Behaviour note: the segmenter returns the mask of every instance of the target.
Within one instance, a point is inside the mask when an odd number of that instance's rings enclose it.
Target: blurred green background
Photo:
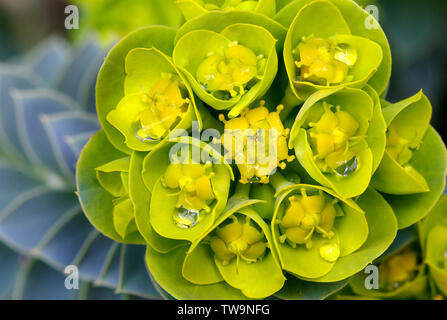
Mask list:
[[[169,24],[177,26],[183,22],[179,12],[172,15],[176,8],[173,0],[74,0],[70,1],[54,0],[0,0],[0,61],[4,61],[14,55],[30,48],[47,36],[57,34],[74,41],[93,28],[102,35],[106,42],[114,41],[129,31],[146,24],[156,24],[164,20],[169,9]],[[445,41],[447,32],[447,0],[359,0],[360,5],[379,4],[379,20],[389,39],[393,56],[393,71],[387,100],[394,102],[412,95],[422,88],[433,104],[434,112],[432,123],[447,141],[447,134],[444,122],[446,117],[447,93],[447,42]],[[79,30],[65,30],[64,25],[65,14],[64,10],[65,6],[72,3],[79,5],[81,17]],[[161,1],[171,3],[162,10],[157,10]],[[109,32],[111,25],[115,30],[114,34]],[[87,9],[85,3],[89,4]]]

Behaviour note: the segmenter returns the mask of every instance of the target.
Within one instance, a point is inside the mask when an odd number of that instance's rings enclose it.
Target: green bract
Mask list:
[[[425,254],[425,262],[427,263],[430,274],[433,278],[438,289],[446,296],[447,296],[447,245],[447,241],[446,237],[447,231],[447,218],[446,214],[447,210],[447,196],[443,195],[441,199],[435,207],[425,219],[419,223],[419,229],[422,247]]]
[[[219,110],[231,109],[229,115],[232,117],[236,116],[244,109],[257,99],[261,98],[266,92],[274,80],[278,66],[278,60],[275,47],[276,40],[267,30],[259,26],[242,23],[236,23],[228,26],[218,33],[213,31],[205,30],[196,30],[188,32],[177,41],[173,54],[173,61],[184,74],[198,97],[213,108]],[[197,50],[197,43],[200,43],[200,50]]]
[[[125,143],[131,150],[146,151],[151,149],[167,137],[171,131],[177,128],[189,129],[193,120],[200,119],[191,90],[187,86],[172,64],[169,57],[156,49],[149,49],[135,48],[128,53],[126,59],[126,76],[124,80],[124,96],[117,105],[107,116],[107,121],[120,131],[125,137]]]
[[[289,272],[305,280],[320,282],[333,282],[345,279],[360,271],[371,261],[382,254],[394,239],[397,228],[396,219],[391,209],[381,196],[372,189],[368,189],[357,201],[342,199],[332,191],[322,187],[303,184],[297,184],[284,189],[277,198],[276,205],[271,227],[274,241],[279,254],[282,267]],[[381,215],[375,214],[380,206]]]
[[[230,182],[233,178],[231,168],[220,158],[214,158],[216,150],[207,148],[197,140],[186,137],[181,137],[174,143],[169,143],[149,154],[144,160],[142,174],[143,179],[150,192],[158,196],[151,198],[149,213],[150,223],[155,232],[165,238],[169,239],[194,241],[209,229],[216,219],[222,212],[226,204],[229,192]],[[209,160],[203,160],[203,156],[207,151],[210,156]],[[198,161],[194,156],[194,152],[199,154]]]
[[[99,120],[112,144],[122,152],[129,154],[134,150],[139,151],[147,151],[151,149],[167,137],[168,133],[175,129],[189,129],[192,121],[197,121],[202,125],[202,118],[208,114],[204,109],[199,113],[192,93],[187,84],[172,63],[168,55],[172,54],[175,29],[161,26],[153,26],[139,29],[123,39],[110,51],[98,76],[96,101]],[[175,105],[174,110],[167,110],[164,114],[156,111],[158,105],[162,107],[164,103]],[[170,87],[166,80],[171,80]],[[147,72],[148,65],[151,71]]]
[[[362,90],[336,88],[328,90],[322,90],[312,95],[301,108],[292,127],[289,143],[289,148],[294,148],[298,160],[310,176],[321,184],[331,188],[343,197],[349,198],[361,195],[368,187],[372,174],[382,159],[385,146],[385,125],[377,96],[372,89],[368,89],[375,99]]]
[[[387,40],[379,26],[369,30],[364,25],[369,15],[352,1],[339,0],[297,1],[283,8],[274,18],[286,26],[290,26],[284,45],[284,61],[292,90],[300,101],[305,101],[313,92],[333,86],[337,86],[345,84],[351,87],[363,88],[367,82],[381,95],[385,90],[389,80],[391,68],[391,55]]]
[[[251,206],[260,201],[247,199],[247,186],[239,185],[239,188],[229,201],[224,211],[207,232],[193,242],[189,249],[177,249],[168,253],[163,256],[148,249],[147,262],[155,279],[175,297],[179,299],[188,297],[187,290],[195,290],[197,298],[208,299],[231,299],[262,298],[268,297],[282,288],[285,280],[274,247],[269,227]],[[178,268],[168,270],[162,267],[164,261],[171,261],[177,259]],[[259,281],[261,276],[265,281]]]
[[[134,206],[129,196],[129,166],[131,159],[125,154],[115,149],[108,141],[103,131],[100,131],[94,135],[83,150],[78,161],[77,181],[78,187],[78,195],[84,211],[90,221],[96,228],[109,237],[120,242],[141,244],[145,242],[136,228],[135,219]]]
[[[407,99],[395,104],[390,104],[383,108],[384,117],[388,127],[387,138],[387,147],[382,161],[371,182],[372,186],[382,192],[396,213],[399,223],[399,228],[404,228],[418,221],[428,213],[437,201],[444,189],[447,157],[445,146],[438,134],[430,127],[429,123],[431,116],[431,105],[424,93],[421,92]]]
[[[422,262],[422,258],[416,244],[413,243],[408,246],[391,255],[379,260],[375,264],[379,269],[379,288],[375,290],[368,290],[365,286],[365,279],[368,275],[362,272],[353,277],[350,284],[354,292],[360,296],[384,299],[427,299],[428,279],[425,271],[426,267]]]
[[[255,12],[269,16],[273,16],[276,11],[276,0],[176,0],[184,16],[187,20],[211,11],[219,10],[228,11],[232,10],[245,11],[250,11]]]

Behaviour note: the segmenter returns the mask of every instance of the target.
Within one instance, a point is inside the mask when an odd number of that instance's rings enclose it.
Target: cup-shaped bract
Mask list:
[[[222,31],[218,32],[207,30],[194,30],[186,33],[177,41],[173,54],[173,60],[178,69],[182,71],[194,91],[200,99],[213,108],[219,110],[229,110],[229,116],[234,117],[256,100],[262,97],[267,91],[275,78],[278,67],[278,59],[275,46],[276,40],[269,31],[260,26],[243,23],[236,23],[227,26]]]
[[[143,161],[142,172],[143,181],[151,193],[155,195],[151,199],[148,217],[153,231],[162,237],[169,239],[194,241],[208,230],[213,224],[215,220],[222,212],[226,205],[230,187],[230,182],[233,178],[231,167],[225,163],[215,149],[194,138],[186,137],[179,137],[160,147],[147,155]]]
[[[419,231],[421,243],[425,257],[425,261],[428,266],[430,276],[432,277],[438,289],[447,297],[447,240],[446,236],[447,228],[447,218],[446,214],[447,210],[447,197],[444,193],[440,200],[430,213],[419,224]]]
[[[268,16],[273,16],[276,12],[276,0],[177,0],[177,3],[186,20],[189,20],[196,17],[211,11],[247,11],[254,12]]]
[[[170,58],[157,49],[134,48],[127,54],[125,65],[126,75],[124,81],[124,96],[115,108],[107,116],[106,120],[122,133],[125,138],[125,143],[129,149],[140,151],[147,151],[152,149],[162,141],[167,139],[168,135],[175,129],[190,129],[192,120],[201,120],[196,107],[194,96],[188,85],[177,71]]]
[[[265,298],[272,295],[281,289],[285,281],[275,249],[269,227],[266,223],[251,206],[260,200],[250,200],[237,189],[235,193],[230,199],[224,211],[209,230],[188,247],[180,248],[163,255],[148,248],[147,263],[152,274],[162,287],[177,299],[230,299]],[[175,259],[176,266],[167,270],[162,265],[167,261]]]
[[[104,132],[102,130],[93,136],[84,148],[78,161],[77,172],[77,192],[80,202],[87,217],[92,224],[105,235],[119,242],[141,244],[145,242],[137,229],[135,219],[135,207],[129,195],[129,189],[130,181],[129,168],[131,161],[131,157],[114,148],[107,139]]]
[[[111,49],[99,73],[96,90],[96,106],[99,120],[110,142],[120,151],[129,154],[134,150],[139,151],[149,151],[162,141],[166,141],[167,134],[176,128],[183,129],[189,129],[192,121],[201,121],[206,112],[199,112],[191,90],[171,61],[171,57],[176,29],[162,26],[149,26],[132,32]]]
[[[440,291],[445,295],[447,295],[447,224],[435,226],[432,230],[429,231],[426,244],[426,260],[429,267],[430,273]]]
[[[389,46],[385,36],[378,25],[372,30],[366,30],[365,25],[369,15],[352,1],[344,0],[331,1],[327,0],[318,0],[314,1],[296,1],[282,10],[275,19],[285,24],[290,23],[284,46],[284,61],[292,90],[295,94],[299,101],[304,101],[313,93],[319,90],[344,85],[351,87],[362,88],[368,83],[381,95],[385,90],[389,80],[391,67],[391,56]],[[294,21],[289,21],[292,16]]]
[[[390,255],[378,259],[378,260],[372,264],[378,267],[378,286],[372,290],[365,287],[365,282],[368,274],[361,272],[354,276],[350,282],[350,286],[357,295],[363,297],[385,299],[425,299],[429,297],[428,290],[428,284],[426,272],[426,267],[423,261],[420,249],[416,243],[413,242]]]
[[[371,181],[371,185],[377,190],[381,192],[393,208],[399,221],[399,228],[404,228],[420,220],[432,209],[444,189],[445,183],[447,151],[443,141],[430,125],[432,109],[429,101],[423,93],[419,92],[414,96],[394,104],[387,104],[383,109],[383,113],[388,129],[386,151],[380,164]]]
[[[331,190],[323,187],[305,184],[297,184],[284,189],[278,196],[271,226],[273,237],[283,269],[300,278],[308,281],[323,282],[333,282],[343,280],[362,270],[365,266],[384,252],[392,242],[397,232],[397,222],[392,210],[380,195],[372,189],[368,189],[357,201],[343,199]]]
[[[306,102],[300,110],[291,131],[289,143],[289,148],[295,148],[296,156],[301,165],[312,178],[324,186],[331,188],[344,198],[350,198],[360,195],[367,189],[374,171],[382,159],[385,146],[385,132],[386,128],[377,97],[372,89],[370,89],[371,96],[359,89],[347,88],[335,88],[327,90],[321,90],[313,94]]]

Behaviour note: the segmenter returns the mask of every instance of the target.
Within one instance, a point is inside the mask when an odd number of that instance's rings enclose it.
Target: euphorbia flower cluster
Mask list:
[[[417,223],[427,214],[439,198],[445,186],[446,150],[442,141],[430,124],[431,104],[422,92],[397,103],[386,102],[386,93],[391,71],[391,54],[387,39],[381,28],[367,29],[363,21],[372,17],[352,0],[295,0],[277,7],[277,1],[214,1],[180,0],[178,4],[187,20],[179,29],[157,26],[141,28],[121,40],[110,52],[98,77],[96,109],[103,129],[86,145],[78,164],[78,190],[85,213],[100,231],[119,242],[147,244],[146,263],[155,281],[173,297],[181,299],[233,299],[278,297],[292,299],[310,288],[324,298],[332,289],[326,282],[343,287],[347,281],[384,253],[396,237],[397,231]],[[418,279],[420,260],[412,251],[405,251],[381,263],[383,291],[391,292],[395,283],[402,286]],[[430,247],[431,242],[443,236],[434,229],[427,239],[428,255],[433,258],[431,267],[442,284],[445,264],[439,262],[439,252]],[[114,211],[102,210],[101,201],[109,201]]]

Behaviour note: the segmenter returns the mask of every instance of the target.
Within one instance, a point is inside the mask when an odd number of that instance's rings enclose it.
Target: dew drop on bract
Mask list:
[[[194,227],[197,223],[199,219],[199,211],[189,209],[182,207],[176,209],[173,216],[174,222],[177,226],[183,229],[186,229]]]
[[[141,124],[140,121],[136,121],[132,124],[132,128],[134,132],[136,137],[142,142],[155,141],[160,139],[153,138],[148,135]]]
[[[340,43],[342,44],[338,44],[335,48],[334,59],[346,64],[347,66],[352,67],[357,62],[357,58],[358,58],[356,49],[352,46],[348,44],[344,43]]]
[[[335,169],[335,171],[337,175],[345,177],[350,175],[351,174],[356,170],[358,166],[358,162],[357,157],[353,157],[351,160],[347,161],[342,165]]]

